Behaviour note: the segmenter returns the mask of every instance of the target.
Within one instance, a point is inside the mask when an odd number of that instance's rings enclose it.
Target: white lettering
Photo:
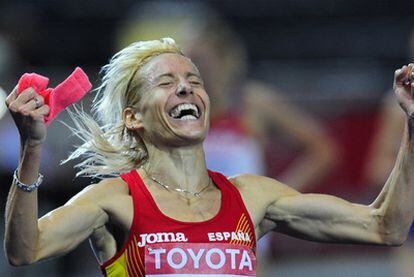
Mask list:
[[[255,264],[254,253],[248,247],[235,245],[232,247],[230,245],[219,243],[211,243],[209,246],[204,243],[196,244],[167,243],[160,245],[152,245],[146,248],[145,267],[148,267],[149,272],[165,273],[170,272],[176,272],[181,274],[201,271],[211,273],[224,273],[224,272],[236,274],[236,272],[254,272]],[[226,248],[230,246],[231,248]]]
[[[146,238],[146,242],[150,244],[157,242],[158,242],[157,238],[157,234],[151,233],[149,234],[148,234]]]
[[[183,233],[176,233],[176,241],[179,242],[184,242],[188,241],[188,240]]]
[[[184,234],[185,233],[178,232],[180,233],[165,232],[162,232],[158,233],[140,234],[141,241],[137,242],[138,247],[143,247],[147,244],[159,243],[166,242],[187,242],[188,240]]]
[[[161,254],[162,254],[166,253],[166,249],[160,248],[158,249],[151,249],[149,252],[150,255],[154,254],[155,256],[155,267],[156,269],[160,269],[161,267]]]
[[[176,242],[174,233],[170,232],[168,233],[164,232],[162,233],[156,233],[157,237],[157,241],[160,242]]]
[[[251,242],[249,241],[251,241],[250,237],[248,233],[245,233],[246,242],[247,241]]]
[[[246,250],[243,250],[242,256],[239,266],[239,270],[242,270],[243,268],[243,267],[247,266],[251,272],[252,268],[252,262],[249,255],[248,254]]]
[[[199,262],[203,253],[204,253],[205,249],[200,249],[198,253],[197,254],[196,256],[192,249],[187,249],[187,251],[188,251],[190,255],[193,260],[194,264],[194,268],[197,269],[199,268]]]
[[[213,269],[217,269],[222,268],[226,261],[226,259],[224,254],[220,249],[216,248],[211,248],[206,254],[206,262],[209,267]],[[216,253],[217,254],[218,254],[220,259],[218,263],[216,264],[213,263],[211,256]]]
[[[226,241],[233,240],[250,242],[252,240],[251,239],[248,233],[240,231],[236,231],[238,232],[221,232],[211,233],[207,233],[209,241]]]
[[[147,234],[141,234],[140,237],[141,237],[141,241],[139,243],[138,241],[138,246],[140,247],[144,247],[146,244],[146,238]]]
[[[180,248],[174,248],[170,250],[167,255],[167,261],[169,265],[175,269],[180,269],[184,267],[187,262],[188,259],[186,254],[184,250]],[[173,256],[175,253],[179,254],[181,257],[181,262],[179,263],[175,263]]]
[[[244,234],[246,234],[242,232],[238,232],[238,236],[239,240],[246,241],[245,238]]]
[[[236,254],[240,254],[240,250],[236,249],[226,249],[225,252],[230,254],[231,260],[231,269],[235,269],[236,267]]]

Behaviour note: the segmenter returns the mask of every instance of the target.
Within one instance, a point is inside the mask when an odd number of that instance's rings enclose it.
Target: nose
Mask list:
[[[189,82],[187,81],[183,81],[179,83],[177,87],[176,94],[178,96],[185,96],[191,94],[193,94],[193,91],[191,86]]]

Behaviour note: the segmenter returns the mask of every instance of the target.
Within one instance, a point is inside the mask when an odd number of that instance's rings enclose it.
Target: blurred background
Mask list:
[[[12,173],[18,164],[19,146],[18,133],[4,105],[4,99],[24,72],[35,72],[49,77],[53,87],[65,79],[76,66],[81,66],[88,74],[95,87],[99,84],[99,70],[115,52],[132,42],[169,36],[174,38],[199,67],[213,106],[211,131],[205,145],[209,167],[230,175],[242,172],[265,174],[283,181],[303,192],[323,192],[366,204],[374,200],[392,167],[403,128],[404,118],[393,98],[391,91],[394,70],[414,57],[414,2],[378,0],[248,1],[138,1],[126,0],[44,1],[15,0],[0,2],[0,146],[1,210],[3,214]],[[414,257],[413,237],[401,248],[317,244],[273,234],[264,238],[259,247],[261,276],[414,276],[409,270]],[[56,120],[50,127],[42,158],[42,171],[46,177],[39,191],[41,215],[62,204],[93,180],[75,177],[74,163],[59,165],[77,143],[68,128]],[[0,255],[0,276],[100,276],[100,270],[86,241],[73,252],[63,257],[22,268],[9,267],[2,251]],[[92,100],[91,93],[81,102],[87,110]],[[70,124],[68,116],[64,111],[58,119]],[[4,222],[0,229],[4,232]]]

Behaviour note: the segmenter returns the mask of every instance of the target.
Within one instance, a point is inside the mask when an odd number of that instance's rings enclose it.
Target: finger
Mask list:
[[[395,71],[395,78],[396,82],[401,82],[406,76],[408,71],[408,67],[407,66],[403,66],[403,67]]]
[[[26,104],[34,98],[37,97],[41,97],[40,95],[36,93],[36,92],[33,88],[29,88],[25,90],[18,94],[14,101],[10,102],[8,106],[9,110],[10,110],[13,112],[19,112],[21,107]]]
[[[5,101],[6,107],[9,107],[10,103],[16,99],[17,97],[17,90],[18,86],[17,84],[10,94],[6,97]]]
[[[395,72],[395,84],[400,86],[404,86],[410,88],[411,84],[413,81],[414,80],[413,75],[413,71],[414,65],[412,64],[411,64],[407,66],[404,66],[400,69]]]
[[[413,81],[410,85],[410,93],[411,99],[414,95],[414,83]]]
[[[22,91],[23,92],[19,93],[15,101],[16,101],[16,104],[20,106],[21,105],[25,104],[31,100],[38,95],[34,89],[30,87],[30,88],[27,89]]]
[[[20,106],[18,111],[22,113],[24,115],[29,115],[29,113],[39,108],[44,105],[44,100],[42,96],[38,95],[36,96],[25,104],[21,106]]]
[[[44,105],[44,100],[43,96],[39,95],[38,95],[34,97],[33,100],[33,101],[35,105],[35,109],[37,109]]]
[[[43,120],[44,118],[44,116],[48,115],[50,111],[50,107],[47,105],[42,105],[41,107],[30,112],[30,115],[33,119],[38,120]]]
[[[414,64],[410,63],[407,67],[408,68],[407,71],[406,78],[402,81],[404,86],[405,86],[411,90],[411,86],[413,81],[413,72]]]

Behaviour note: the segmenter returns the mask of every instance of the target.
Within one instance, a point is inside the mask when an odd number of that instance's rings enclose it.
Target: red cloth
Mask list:
[[[47,88],[49,80],[48,78],[35,73],[27,73],[23,74],[18,83],[18,87],[17,94],[30,87],[31,87],[44,98],[44,103],[50,107],[50,111],[48,115],[45,116],[45,124],[49,125],[54,118],[63,110],[70,105],[80,100],[92,87],[87,75],[81,68],[77,67],[70,76],[55,88]]]

